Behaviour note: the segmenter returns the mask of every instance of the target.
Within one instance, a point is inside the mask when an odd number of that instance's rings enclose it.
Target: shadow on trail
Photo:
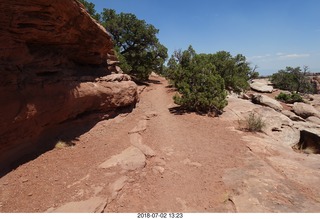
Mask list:
[[[175,106],[177,107],[172,107],[168,109],[170,113],[176,115],[181,115],[188,114],[191,112],[189,111],[188,111],[184,108],[180,106]]]
[[[169,112],[174,115],[182,115],[195,113],[196,115],[203,116],[213,117],[217,117],[221,114],[223,113],[213,112],[210,113],[206,112],[199,112],[191,111],[183,107],[179,106],[174,106],[176,107],[172,107],[168,108]]]
[[[112,119],[116,117],[121,114],[133,112],[134,106],[129,106],[127,107],[119,108],[108,112],[92,111],[81,114],[76,117],[77,118],[70,119],[61,123],[51,127],[40,134],[38,138],[34,141],[24,145],[22,150],[20,147],[16,156],[13,160],[6,163],[1,163],[0,168],[0,178],[7,174],[18,167],[33,160],[37,158],[43,154],[57,147],[57,142],[62,142],[68,147],[73,147],[79,139],[80,136],[89,131],[99,122],[103,120],[107,120]]]
[[[135,78],[132,78],[135,83],[139,86],[143,85],[146,86],[152,86],[149,84],[159,84],[159,85],[163,83],[159,80],[148,79],[147,81],[142,81]]]

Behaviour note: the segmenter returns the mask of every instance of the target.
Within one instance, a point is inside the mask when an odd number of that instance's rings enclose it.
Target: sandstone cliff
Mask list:
[[[123,76],[107,78],[102,76],[118,73],[117,60],[113,48],[111,37],[104,29],[92,19],[80,3],[75,0],[32,0],[28,1],[14,0],[0,0],[0,116],[0,165],[17,158],[36,146],[38,140],[46,130],[72,119],[86,112],[95,111],[106,112],[115,110],[119,107],[132,106],[137,100],[137,88],[134,82]]]

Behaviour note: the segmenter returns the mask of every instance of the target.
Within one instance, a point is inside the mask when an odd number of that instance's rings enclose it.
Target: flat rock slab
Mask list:
[[[198,162],[193,162],[189,159],[187,158],[182,161],[183,163],[183,164],[191,166],[199,167],[203,167],[201,166],[203,165]]]
[[[152,157],[157,155],[156,154],[153,149],[152,149],[148,146],[144,144],[143,144],[142,140],[142,136],[138,133],[132,133],[134,134],[130,134],[130,143],[135,147],[136,147],[141,150],[144,155],[148,157]]]
[[[128,177],[127,176],[123,176],[121,177],[112,184],[111,185],[109,188],[111,193],[111,197],[109,198],[108,203],[109,203],[114,200],[117,196],[118,194],[126,184],[128,180]]]
[[[147,128],[147,120],[143,119],[144,120],[140,120],[136,126],[130,131],[129,130],[129,134],[138,133],[140,133],[146,130]]]
[[[133,146],[131,146],[117,155],[112,156],[112,157],[103,163],[98,166],[101,168],[105,168],[105,169],[117,166],[119,165],[122,169],[127,170],[135,170],[144,167],[146,163],[146,159],[144,154],[137,148]]]
[[[106,200],[102,198],[98,197],[93,197],[89,199],[84,201],[74,202],[70,202],[55,209],[48,209],[47,213],[48,212],[57,213],[91,213],[102,212],[103,210],[104,205],[106,204]]]
[[[260,82],[254,82],[250,84],[251,89],[259,92],[268,93],[272,93],[273,89],[273,87]]]
[[[277,165],[270,159],[271,164],[275,164],[276,168],[261,160],[252,157],[248,157],[248,162],[246,168],[237,168],[228,170],[223,179],[226,184],[237,189],[231,199],[235,205],[236,212],[243,213],[247,213],[252,212],[256,213],[277,212],[318,212],[320,209],[320,205],[313,200],[317,198],[314,194],[312,190],[308,191],[307,186],[295,182],[298,181],[295,176],[288,178],[285,175],[288,170],[292,169],[293,171],[299,169],[299,163],[286,163],[287,159],[280,158],[276,161],[280,161],[281,167]],[[302,172],[295,172],[296,176],[304,171],[303,169]],[[276,171],[278,167],[281,171]]]

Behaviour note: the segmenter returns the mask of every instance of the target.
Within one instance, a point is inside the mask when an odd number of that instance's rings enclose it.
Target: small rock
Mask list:
[[[156,175],[158,173],[163,174],[165,170],[163,167],[159,166],[155,166],[154,168],[153,166],[153,171]]]
[[[23,183],[30,181],[26,178],[22,178],[21,181]]]
[[[29,193],[28,196],[32,196],[33,194],[34,193]]]
[[[145,115],[147,119],[150,119],[154,117],[158,116],[158,112],[154,111],[150,111],[152,112],[147,112]]]
[[[203,165],[198,162],[193,162],[189,159],[187,157],[184,161],[183,159],[183,163],[186,165],[188,165],[198,167],[203,167],[201,166]]]
[[[250,96],[247,94],[243,93],[241,96],[241,98],[246,100],[250,100]]]
[[[135,181],[135,179],[132,178],[127,181],[130,183],[136,182]]]
[[[166,160],[165,162],[164,158],[155,157],[153,160],[154,163],[160,166],[165,166],[166,164]]]

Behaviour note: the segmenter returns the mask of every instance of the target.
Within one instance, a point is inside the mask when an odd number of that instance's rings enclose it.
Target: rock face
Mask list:
[[[282,106],[278,101],[271,98],[267,96],[259,94],[253,94],[252,99],[253,102],[259,104],[266,106],[268,106],[278,111],[280,111],[284,108]]]
[[[9,0],[0,0],[1,7],[0,12],[0,102],[0,163],[5,163],[18,157],[27,151],[36,144],[37,140],[47,129],[70,120],[91,111],[108,112],[113,111],[120,107],[133,106],[138,99],[137,86],[127,75],[117,74],[119,69],[114,51],[111,37],[101,26],[94,21],[79,2],[75,0],[56,0],[52,1],[40,0],[27,1]]]
[[[273,89],[273,87],[269,85],[259,82],[254,82],[250,84],[251,89],[259,92],[266,93],[272,93]]]

